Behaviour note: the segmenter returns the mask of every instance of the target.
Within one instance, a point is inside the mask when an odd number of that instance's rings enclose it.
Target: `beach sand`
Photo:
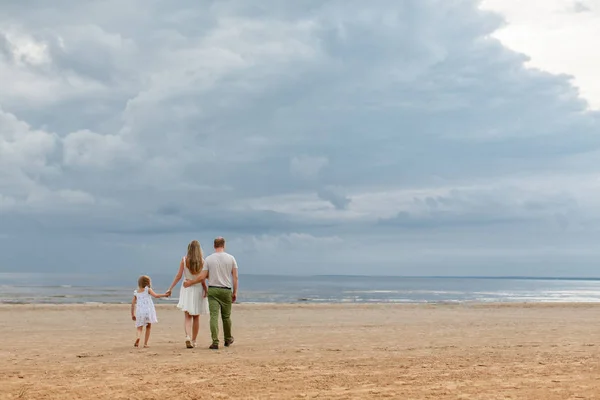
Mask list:
[[[0,399],[345,399],[374,398],[409,399],[600,399],[600,305],[581,304],[441,305],[234,305],[233,315],[235,343],[230,349],[209,350],[208,316],[203,316],[198,349],[185,349],[183,333],[183,316],[174,306],[161,304],[157,308],[159,323],[154,326],[149,349],[134,349],[135,332],[128,305],[0,305]]]

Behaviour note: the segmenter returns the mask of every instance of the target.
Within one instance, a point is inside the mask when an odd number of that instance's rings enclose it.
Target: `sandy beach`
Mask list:
[[[442,305],[261,305],[238,304],[233,310],[235,345],[216,351],[207,348],[210,343],[207,316],[203,318],[198,349],[185,349],[182,314],[171,305],[157,305],[159,323],[154,326],[149,349],[134,349],[133,344],[135,333],[127,305],[0,305],[0,399],[307,399],[311,398],[332,399],[384,398],[399,399],[600,399],[600,305],[580,304]]]

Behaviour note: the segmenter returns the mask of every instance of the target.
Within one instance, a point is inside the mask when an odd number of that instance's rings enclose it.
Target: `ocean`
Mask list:
[[[297,276],[241,275],[238,298],[239,303],[448,303],[489,302],[600,302],[600,278],[475,277],[391,277],[369,276]],[[117,303],[129,303],[136,288],[137,276],[119,277],[112,274],[98,275],[12,273],[0,273],[0,303],[12,304]],[[154,289],[158,292],[164,291],[172,281],[173,275],[152,275]],[[177,303],[178,287],[170,299],[158,299],[156,303]]]

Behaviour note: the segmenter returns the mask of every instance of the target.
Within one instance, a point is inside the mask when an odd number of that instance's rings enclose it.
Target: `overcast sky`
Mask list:
[[[513,0],[462,0],[224,1],[108,0],[99,2],[23,0],[0,3],[0,271],[118,271],[173,272],[191,239],[198,239],[209,253],[214,236],[224,235],[243,273],[435,275],[600,275],[600,112],[600,59],[590,49],[600,33],[600,1],[531,1],[528,8]]]

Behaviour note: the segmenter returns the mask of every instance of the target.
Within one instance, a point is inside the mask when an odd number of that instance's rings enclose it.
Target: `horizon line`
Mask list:
[[[547,276],[525,275],[392,275],[386,274],[382,275],[376,274],[372,275],[358,274],[284,274],[262,273],[240,273],[240,276],[270,277],[301,278],[336,277],[359,278],[391,278],[422,279],[499,279],[509,280],[511,279],[518,280],[600,280],[600,276]],[[67,275],[85,275],[90,276],[95,274],[72,272],[63,272],[59,273],[53,272],[43,272],[35,271],[31,272],[15,271],[0,271],[0,275],[4,274],[25,275],[40,274]],[[153,273],[160,275],[171,275],[166,273]]]

